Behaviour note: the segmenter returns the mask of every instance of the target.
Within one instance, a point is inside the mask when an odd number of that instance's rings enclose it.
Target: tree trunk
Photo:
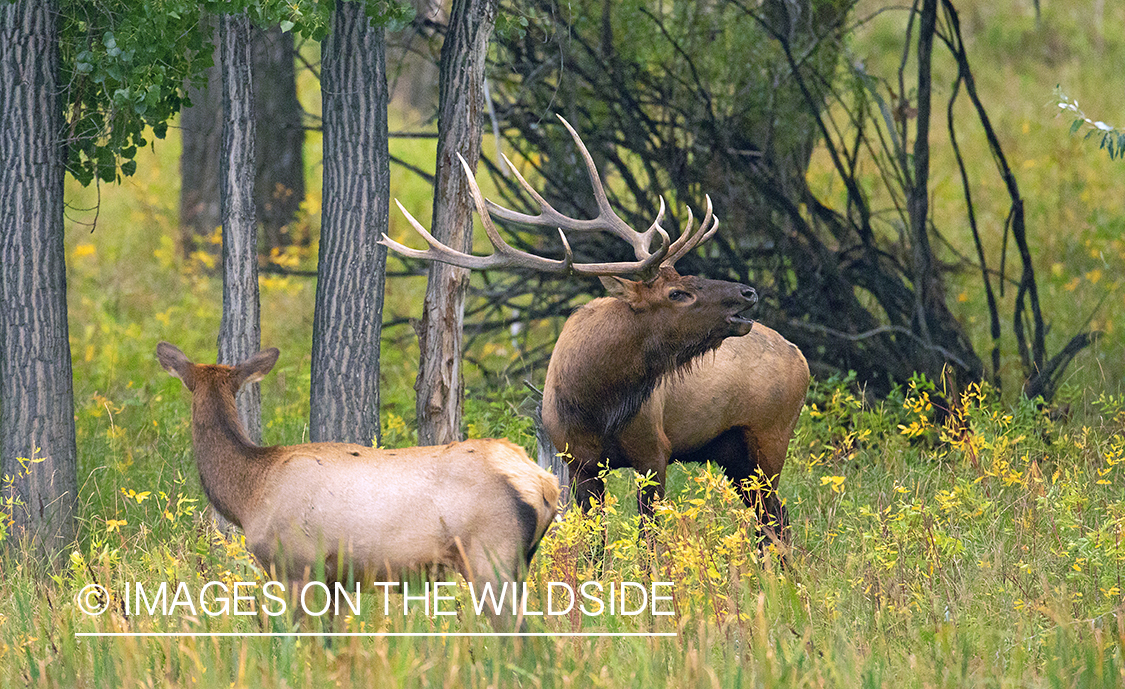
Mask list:
[[[219,63],[222,76],[221,82],[223,121],[219,177],[223,236],[222,250],[223,280],[223,310],[218,342],[218,363],[233,365],[248,358],[260,349],[260,314],[257,255],[257,239],[253,187],[255,163],[255,128],[249,16],[244,12],[237,14],[224,14],[219,17]],[[259,384],[252,383],[242,387],[237,396],[238,411],[251,439],[260,443],[261,431]]]
[[[310,436],[313,441],[338,441],[371,444],[379,434],[379,359],[386,252],[377,242],[388,227],[389,165],[384,31],[371,26],[361,3],[337,1],[332,20],[332,31],[323,47],[321,84],[324,134],[323,207],[311,363]]]
[[[58,73],[57,0],[21,2],[0,4],[0,455],[3,473],[15,479],[2,485],[3,497],[18,500],[11,513],[16,538],[26,537],[39,553],[53,555],[74,541],[76,533],[77,471],[71,359],[68,337],[63,217],[64,154],[61,143],[62,119]]]
[[[198,245],[198,238],[209,237],[221,223],[219,191],[219,163],[223,122],[222,90],[219,52],[216,47],[213,66],[207,70],[207,85],[202,88],[190,87],[187,94],[193,105],[181,111],[180,122],[182,138],[180,212],[181,248],[186,258]],[[213,25],[216,19],[210,18]]]
[[[934,292],[940,290],[933,264],[933,255],[928,236],[929,125],[931,110],[931,64],[933,43],[936,26],[937,0],[923,0],[921,14],[918,47],[918,77],[916,138],[914,148],[914,168],[908,192],[907,207],[910,223],[911,244],[913,264],[914,295],[916,302],[916,326],[924,343],[930,346],[933,342],[927,317],[931,302],[940,296]],[[925,354],[936,361],[937,357],[932,354]]]
[[[292,244],[307,244],[309,238],[291,236],[289,225],[295,217],[305,196],[304,162],[303,153],[304,133],[301,108],[297,97],[294,38],[292,32],[282,32],[278,26],[267,30],[253,29],[254,98],[257,127],[256,138],[257,150],[264,153],[258,157],[255,180],[255,200],[258,220],[262,223],[265,249],[283,248]]]
[[[480,156],[484,99],[484,74],[487,46],[496,18],[497,0],[454,0],[447,34],[441,52],[439,91],[439,132],[432,232],[439,241],[465,252],[471,251],[473,202],[465,176],[457,157],[458,152],[474,169]],[[462,411],[462,326],[468,271],[439,262],[431,262],[422,319],[416,328],[419,337],[420,363],[416,385],[416,411],[420,445],[443,444],[460,439]]]

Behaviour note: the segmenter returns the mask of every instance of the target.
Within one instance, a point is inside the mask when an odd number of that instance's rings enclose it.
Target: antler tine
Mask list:
[[[704,233],[701,234],[701,238],[695,244],[695,246],[699,246],[710,240],[716,233],[719,227],[720,222],[717,216],[713,216],[711,228]],[[712,216],[711,201],[708,194],[704,196],[707,204],[707,216]],[[701,226],[705,226],[708,218],[706,216]]]
[[[654,266],[660,265],[668,250],[670,239],[666,231],[660,226],[654,223],[654,229],[661,238],[662,243],[660,249],[646,258],[635,262],[616,262],[593,264],[574,264],[572,268],[575,273],[587,275],[620,275],[628,273],[647,273]]]
[[[413,228],[420,234],[430,247],[426,250],[416,250],[405,246],[384,234],[379,243],[407,257],[433,261],[439,261],[467,269],[516,268],[525,268],[544,272],[566,274],[571,271],[573,256],[568,243],[563,239],[566,254],[563,260],[548,259],[516,249],[505,242],[492,222],[484,198],[474,178],[471,168],[461,155],[457,154],[468,183],[471,195],[488,237],[494,248],[494,253],[488,256],[476,256],[458,251],[444,244],[431,235],[396,199],[396,203]]]
[[[541,211],[537,216],[527,215],[501,206],[490,200],[485,199],[490,210],[503,220],[532,225],[538,225],[555,224],[548,221],[555,219],[563,220],[567,219],[547,202],[526,180],[519,171],[518,167],[501,151],[500,155],[507,164],[509,170],[513,173],[524,190],[539,204]]]
[[[540,212],[536,215],[529,215],[505,208],[489,201],[488,208],[499,218],[508,221],[537,226],[556,226],[570,231],[585,232],[609,231],[630,244],[638,261],[650,258],[652,254],[649,248],[655,235],[660,234],[652,227],[642,233],[634,229],[614,212],[610,204],[591,155],[574,128],[560,114],[559,119],[569,132],[577,146],[586,166],[599,212],[596,218],[588,220],[572,218],[557,211],[522,177],[515,166],[505,157],[520,184],[540,206]]]
[[[679,236],[672,245],[669,250],[669,255],[665,262],[666,264],[671,265],[681,256],[685,245],[691,241],[696,230],[693,226],[694,218],[692,209],[688,205],[687,210],[688,215],[683,228]]]
[[[713,214],[713,208],[711,198],[706,194],[705,199],[706,204],[705,215],[699,226],[693,230],[693,215],[689,206],[688,211],[688,217],[684,229],[679,237],[670,249],[667,257],[661,265],[673,267],[675,262],[691,251],[711,238],[718,229],[719,221]]]
[[[592,264],[573,264],[572,269],[575,273],[587,275],[621,275],[627,273],[648,273],[652,267],[660,264],[669,250],[670,238],[661,225],[665,211],[664,197],[660,197],[660,207],[657,217],[649,229],[647,233],[656,233],[661,239],[661,244],[656,252],[634,262],[615,262]],[[560,227],[559,232],[566,249],[569,255],[570,247]]]
[[[398,242],[384,233],[378,243],[405,257],[430,261],[440,261],[463,268],[477,270],[502,267],[504,255],[495,253],[488,256],[477,256],[460,252],[444,244],[435,238],[395,199],[395,203],[411,225],[423,238],[431,248],[424,250],[413,249]]]

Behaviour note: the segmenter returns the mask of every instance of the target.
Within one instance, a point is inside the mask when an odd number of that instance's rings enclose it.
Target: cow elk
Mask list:
[[[293,582],[315,576],[322,561],[326,581],[391,581],[435,567],[456,569],[479,590],[486,583],[519,582],[542,536],[556,514],[559,490],[556,478],[533,463],[521,448],[506,440],[471,440],[442,446],[382,449],[343,443],[318,443],[263,447],[252,444],[236,412],[235,393],[244,384],[262,379],[273,367],[280,353],[277,349],[264,350],[235,366],[193,364],[177,347],[162,341],[156,351],[162,367],[183,382],[192,395],[192,440],[197,466],[206,497],[220,514],[243,529],[248,548],[263,565]]]
[[[556,211],[516,172],[517,179],[541,208],[537,216],[522,214],[484,200],[468,166],[461,160],[485,230],[496,251],[487,257],[467,255],[441,244],[403,209],[408,220],[429,245],[427,250],[413,250],[384,235],[381,243],[407,257],[444,261],[468,269],[505,268],[599,276],[610,294],[578,308],[566,321],[550,358],[543,395],[542,420],[553,444],[567,455],[575,498],[584,509],[604,491],[599,467],[631,467],[642,473],[653,472],[657,484],[639,494],[641,514],[651,514],[651,499],[663,492],[668,461],[713,461],[736,483],[744,502],[757,510],[761,524],[773,526],[772,535],[779,536],[786,519],[776,491],[790,440],[805,399],[809,378],[808,365],[798,348],[771,329],[744,316],[758,299],[754,289],[737,283],[678,275],[674,262],[710,238],[719,227],[708,199],[703,221],[695,228],[689,208],[686,228],[673,244],[662,226],[664,199],[656,219],[644,233],[633,229],[613,212],[590,154],[572,127],[560,117],[584,158],[600,213],[592,220],[573,219]],[[565,258],[553,260],[520,251],[503,242],[490,217],[527,225],[557,227],[563,240]],[[564,232],[610,232],[633,246],[636,262],[576,264]],[[642,275],[636,282],[621,276],[632,273]]]

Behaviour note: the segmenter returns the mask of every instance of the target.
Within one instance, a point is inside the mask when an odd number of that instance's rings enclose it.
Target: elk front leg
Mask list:
[[[602,449],[600,444],[585,443],[578,443],[572,446],[567,446],[565,451],[571,477],[571,488],[575,501],[583,512],[588,511],[595,499],[601,505],[604,501],[605,486],[601,473],[604,461]]]
[[[605,482],[600,476],[600,471],[596,465],[585,465],[577,467],[571,466],[572,482],[572,491],[576,501],[583,512],[587,512],[595,500],[601,505],[604,501]]]
[[[652,519],[654,515],[653,501],[664,497],[667,464],[666,460],[662,466],[654,467],[648,471],[637,469],[639,474],[652,474],[653,483],[645,484],[638,492],[638,511],[642,518],[646,522]]]
[[[621,449],[638,475],[651,475],[652,482],[645,485],[638,491],[638,511],[644,521],[648,521],[654,516],[653,501],[663,497],[665,488],[667,468],[670,459],[671,443],[660,427],[651,423],[642,423],[646,420],[642,415],[637,422],[627,427],[621,438]]]

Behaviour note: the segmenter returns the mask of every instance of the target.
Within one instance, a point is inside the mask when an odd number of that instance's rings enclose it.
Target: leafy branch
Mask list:
[[[1072,135],[1077,133],[1085,127],[1089,127],[1084,139],[1100,135],[1101,139],[1099,148],[1107,151],[1111,159],[1125,158],[1125,131],[1099,120],[1094,120],[1086,115],[1081,109],[1076,99],[1071,99],[1062,91],[1060,86],[1056,86],[1055,93],[1057,104],[1061,111],[1070,111],[1075,117],[1070,129]]]

